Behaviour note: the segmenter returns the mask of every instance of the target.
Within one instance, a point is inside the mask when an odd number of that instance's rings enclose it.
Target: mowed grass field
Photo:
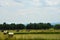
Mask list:
[[[16,34],[15,33],[13,37],[11,37],[11,39],[7,36],[9,35],[4,35],[3,32],[0,31],[0,40],[60,40],[60,34]],[[52,30],[54,29],[48,30],[30,30],[30,31],[23,29],[25,30],[19,30],[19,32],[17,33],[22,33],[31,32],[60,32],[60,30]],[[15,30],[7,30],[10,32],[16,33],[18,32]],[[6,39],[7,38],[9,39]]]
[[[14,36],[18,39],[51,39],[52,40],[53,39],[60,40],[60,34],[19,34],[21,35],[16,35]]]

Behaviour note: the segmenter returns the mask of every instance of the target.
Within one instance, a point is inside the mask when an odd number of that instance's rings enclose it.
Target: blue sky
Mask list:
[[[0,0],[0,23],[6,22],[7,23],[25,23],[23,24],[30,23],[35,23],[44,22],[45,23],[50,22],[51,23],[60,22],[60,0]]]

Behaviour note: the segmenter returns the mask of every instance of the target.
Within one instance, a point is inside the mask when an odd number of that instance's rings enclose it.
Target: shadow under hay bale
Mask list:
[[[15,35],[14,34],[13,32],[9,32],[8,35],[9,38],[11,38]]]

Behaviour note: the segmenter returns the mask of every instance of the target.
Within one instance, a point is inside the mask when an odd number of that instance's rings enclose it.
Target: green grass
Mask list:
[[[43,38],[35,39],[17,39],[13,38],[15,39],[13,39],[7,38],[3,40],[60,40],[60,39],[41,39]]]
[[[44,39],[60,39],[60,34],[21,34],[19,35],[15,35],[15,36],[18,40],[19,38],[24,39],[41,39],[39,38]]]
[[[29,32],[26,30],[21,30],[18,32],[15,30],[9,30],[9,32],[13,32],[14,34],[13,38],[9,38],[8,35],[4,35],[3,32],[0,32],[0,40],[60,40],[60,30],[30,30]]]
[[[16,34],[60,34],[60,32],[15,32],[17,33],[13,33]]]

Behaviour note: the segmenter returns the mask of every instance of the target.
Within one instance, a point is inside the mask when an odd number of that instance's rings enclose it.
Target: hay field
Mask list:
[[[11,39],[7,36],[9,35],[4,35],[3,32],[0,31],[0,40],[60,40],[60,34],[15,34]],[[60,30],[31,30],[28,32],[43,32],[41,31],[46,32],[60,32]],[[18,31],[14,30],[7,30],[10,32],[16,33]],[[25,32],[25,33],[29,31],[26,30],[20,30],[19,33],[21,32]],[[6,39],[7,38],[9,39]]]
[[[18,34],[20,35],[15,35],[16,39],[55,39],[60,40],[60,34]]]

